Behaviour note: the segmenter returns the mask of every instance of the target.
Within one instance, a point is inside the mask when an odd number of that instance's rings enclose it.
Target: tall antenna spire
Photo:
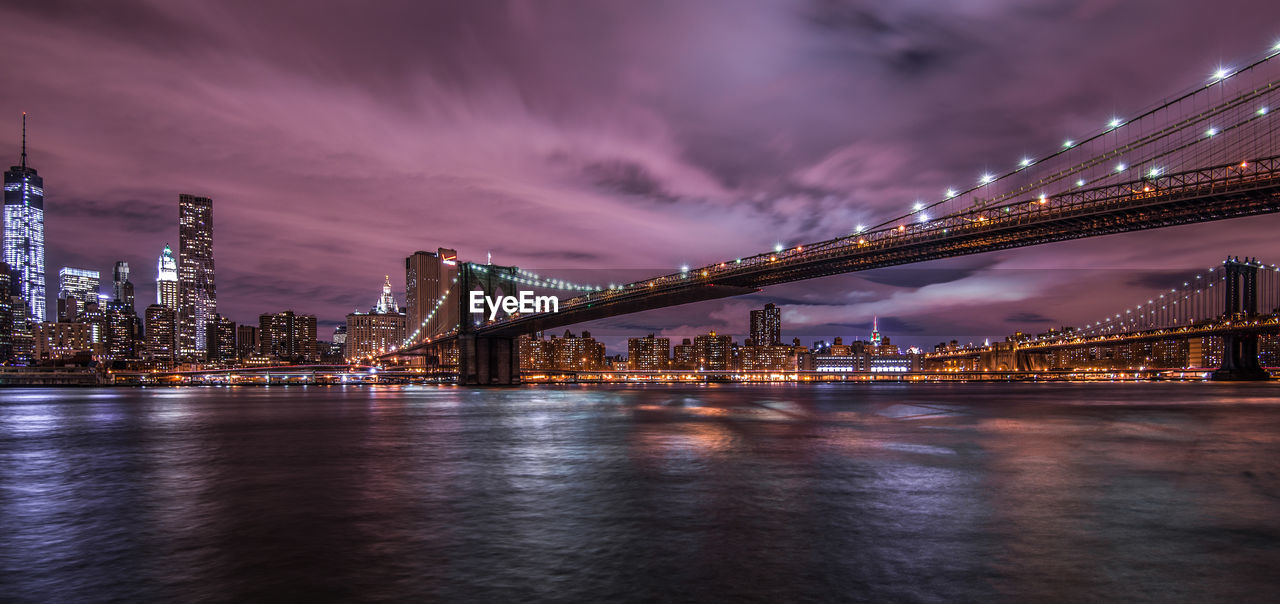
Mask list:
[[[22,115],[22,134],[21,157],[21,166],[24,170],[26,167],[26,117],[27,115],[25,110]]]

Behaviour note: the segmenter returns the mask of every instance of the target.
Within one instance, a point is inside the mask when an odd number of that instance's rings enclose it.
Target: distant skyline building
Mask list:
[[[10,265],[18,291],[27,302],[28,317],[37,323],[45,321],[46,301],[44,217],[44,203],[43,180],[34,168],[27,166],[26,139],[26,114],[24,111],[22,124],[21,162],[4,173],[4,225],[3,246],[4,262]]]
[[[386,275],[381,296],[372,311],[373,313],[382,314],[399,313],[400,311],[392,292],[392,287],[389,279],[389,275]]]
[[[454,329],[458,324],[458,306],[455,299],[452,303],[439,304],[441,299],[454,286],[453,282],[458,276],[457,250],[439,247],[436,253],[418,251],[406,258],[406,321],[407,337],[411,337],[415,343]]]
[[[259,318],[259,338],[261,355],[287,363],[303,364],[316,362],[318,358],[316,332],[317,321],[315,315],[299,315],[290,310],[274,313],[262,314]]]
[[[95,270],[68,267],[64,267],[59,270],[59,288],[58,295],[59,321],[70,322],[78,321],[85,311],[86,306],[90,303],[97,303],[100,286],[100,273]]]
[[[172,363],[175,358],[177,319],[175,310],[160,304],[152,304],[145,309],[145,336],[147,357],[151,360],[167,365]]]
[[[113,292],[114,300],[121,302],[132,309],[134,306],[134,296],[133,285],[129,279],[130,271],[127,261],[116,261],[113,271]]]
[[[156,292],[157,297],[156,303],[167,307],[175,311],[179,310],[180,303],[179,294],[179,275],[177,259],[173,256],[170,246],[166,243],[157,263]]]
[[[367,313],[354,312],[347,315],[345,329],[340,333],[335,329],[334,341],[343,341],[343,357],[350,363],[379,352],[387,351],[402,345],[406,336],[406,315],[399,311],[393,296],[388,275],[385,281],[380,298],[373,308]]]
[[[749,314],[750,324],[750,338],[755,346],[769,346],[781,344],[781,311],[773,303],[767,303],[763,309],[751,310]]]
[[[660,338],[651,333],[643,338],[628,338],[628,369],[634,371],[653,371],[667,369],[670,362],[670,339],[664,337]]]
[[[178,348],[179,358],[183,360],[204,360],[207,342],[207,325],[217,313],[212,234],[213,229],[212,202],[210,198],[184,194],[179,195],[179,254],[178,258],[179,278],[179,325]]]

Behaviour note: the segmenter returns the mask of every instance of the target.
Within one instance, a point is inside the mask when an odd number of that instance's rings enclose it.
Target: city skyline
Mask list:
[[[23,71],[43,84],[0,101],[5,116],[32,111],[31,161],[49,181],[48,273],[61,265],[106,270],[117,259],[148,268],[156,246],[174,239],[171,198],[188,191],[218,200],[221,313],[244,323],[271,309],[292,307],[332,328],[415,249],[455,248],[463,259],[493,258],[541,272],[659,274],[678,266],[822,238],[865,217],[893,215],[919,195],[1036,149],[1203,79],[1222,64],[1252,55],[1272,42],[1265,18],[1226,30],[1137,5],[1062,6],[1005,14],[993,8],[936,7],[931,15],[906,7],[870,9],[835,3],[737,10],[743,31],[725,32],[703,61],[729,61],[729,52],[744,52],[756,70],[715,75],[746,100],[780,85],[771,107],[730,106],[722,115],[704,115],[719,93],[705,84],[668,79],[681,72],[645,38],[676,23],[700,31],[722,12],[649,10],[641,20],[631,8],[597,8],[600,27],[626,34],[604,52],[636,80],[616,79],[590,64],[584,85],[557,79],[557,61],[586,42],[579,23],[566,38],[521,58],[503,53],[500,45],[453,64],[433,44],[469,45],[455,36],[418,46],[384,9],[358,16],[351,26],[362,33],[384,26],[410,56],[431,55],[419,69],[376,54],[369,74],[352,73],[340,48],[323,49],[309,31],[293,31],[294,40],[362,92],[387,91],[384,102],[348,98],[339,83],[303,68],[267,37],[254,37],[229,59],[258,67],[258,76],[236,83],[202,52],[230,36],[226,22],[139,6],[135,22],[66,18],[54,8],[2,9],[19,24],[13,55],[45,69]],[[774,300],[785,313],[786,337],[860,336],[876,314],[900,340],[922,345],[956,337],[973,340],[1084,322],[1166,278],[1233,252],[1270,259],[1280,256],[1269,233],[1280,225],[1273,216],[1104,238],[774,287],[756,296],[641,314],[583,327],[615,341],[647,332],[692,336],[713,329],[742,335],[741,311]],[[568,19],[552,10],[537,15],[453,6],[433,14],[446,27],[466,22],[483,31],[513,32],[527,42]],[[484,132],[478,113],[553,150],[542,154],[519,143],[505,156],[461,144],[450,158],[439,147],[459,140],[439,133],[412,144],[398,130]],[[1081,30],[1113,36],[1132,13],[1161,25],[1123,34],[1127,44],[1169,47],[1158,58],[1060,53]],[[1019,36],[966,48],[978,25],[1034,24],[1052,17],[1063,23],[1024,56],[1011,52]],[[239,100],[215,96],[165,104],[152,77],[126,68],[142,64],[182,77],[183,91],[225,85]],[[105,68],[121,80],[105,88],[103,106],[76,114],[62,100],[102,77],[77,70],[78,61]],[[51,28],[103,44],[92,51],[73,43],[32,58],[22,40]],[[316,143],[317,150],[343,159],[279,149],[281,143],[313,140],[316,121],[337,116],[333,141]],[[161,61],[142,50],[200,30],[202,45]],[[956,94],[951,105],[921,113],[921,98],[963,84],[985,96]],[[1212,44],[1206,49],[1160,43],[1208,27]],[[773,55],[752,54],[747,35],[779,41]],[[1255,12],[1264,4],[1241,2],[1221,5],[1223,15]],[[569,116],[553,107],[567,93],[584,93]],[[148,166],[153,178],[138,182],[117,162]],[[329,173],[322,188],[298,179],[303,168]],[[821,61],[824,52],[846,52],[849,63],[838,69]],[[934,40],[901,25],[911,18],[936,29]],[[286,113],[282,105],[303,91],[308,111]],[[257,35],[275,18],[268,7],[249,27]],[[703,51],[700,39],[679,35],[677,48]],[[17,143],[17,119],[4,119],[0,131]],[[1082,288],[1107,294],[1064,301]],[[622,230],[607,227],[613,217],[636,225]],[[187,117],[212,115],[216,130]],[[161,135],[167,123],[181,123],[175,137]],[[432,114],[428,99],[455,110]],[[374,211],[349,212],[352,198]],[[136,279],[140,289],[152,287],[154,275]],[[474,175],[483,166],[495,172],[491,180]],[[600,84],[601,95],[584,94],[589,84]],[[249,135],[268,124],[271,137]],[[334,25],[318,14],[317,30]],[[103,155],[107,139],[120,151]],[[200,142],[186,150],[178,138]]]

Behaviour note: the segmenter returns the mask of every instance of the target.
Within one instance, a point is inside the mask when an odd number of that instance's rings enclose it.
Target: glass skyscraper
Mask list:
[[[44,231],[43,182],[35,170],[27,166],[26,147],[26,114],[23,113],[21,164],[12,167],[4,173],[4,226],[3,247],[4,261],[10,265],[17,288],[27,303],[30,318],[37,322],[44,322],[46,313],[45,257]]]
[[[182,194],[179,199],[180,220],[179,231],[179,320],[178,349],[179,357],[184,360],[204,360],[206,356],[207,334],[208,325],[217,315],[212,242],[212,202],[211,198]]]

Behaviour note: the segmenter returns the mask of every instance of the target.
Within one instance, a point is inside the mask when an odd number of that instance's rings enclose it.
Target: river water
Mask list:
[[[178,600],[760,601],[1271,600],[1280,584],[1280,384],[1095,383],[1069,384],[760,385],[463,389],[448,387],[322,387],[0,390],[0,600],[51,602]]]

